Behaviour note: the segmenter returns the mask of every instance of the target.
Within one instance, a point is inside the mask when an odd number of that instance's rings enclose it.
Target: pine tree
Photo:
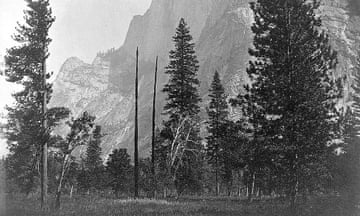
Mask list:
[[[115,195],[118,196],[120,195],[120,192],[130,192],[129,189],[131,186],[132,174],[131,176],[132,171],[132,167],[130,163],[130,155],[128,154],[126,149],[115,149],[109,157],[109,159],[106,165],[106,169],[109,176],[109,183],[111,187],[114,191]]]
[[[86,152],[85,167],[86,165],[87,172],[89,172],[90,180],[89,178],[90,183],[90,187],[95,188],[100,188],[102,184],[101,180],[103,169],[103,162],[101,156],[101,150],[102,152],[100,145],[101,143],[101,139],[103,136],[101,132],[101,126],[97,125],[94,130],[88,146]]]
[[[176,34],[173,38],[175,45],[175,50],[171,50],[169,55],[170,61],[169,65],[166,68],[166,72],[164,72],[170,76],[169,82],[164,86],[163,92],[167,94],[167,102],[164,108],[165,114],[169,115],[170,121],[173,122],[178,123],[180,117],[197,115],[200,111],[199,104],[201,100],[198,94],[198,88],[200,83],[197,77],[198,67],[199,69],[198,61],[194,49],[195,45],[192,41],[189,28],[182,17],[176,30]]]
[[[40,158],[46,151],[42,152],[45,145],[49,139],[51,130],[57,123],[61,119],[69,115],[69,111],[64,108],[54,108],[46,111],[46,105],[49,101],[51,97],[51,84],[46,84],[45,79],[49,79],[51,74],[46,72],[46,60],[49,56],[48,49],[51,40],[48,36],[48,31],[54,21],[48,0],[42,0],[36,1],[26,0],[28,8],[24,13],[25,24],[18,23],[17,32],[12,38],[19,44],[9,49],[5,58],[7,81],[22,85],[23,89],[19,92],[12,94],[16,102],[14,107],[8,107],[8,121],[6,133],[10,151],[9,164],[13,172],[12,176],[24,192],[28,193],[35,188],[37,180],[38,173],[36,169],[41,166],[47,165],[40,163]],[[42,205],[46,208],[47,175],[43,175],[42,182]],[[42,173],[47,173],[47,168],[41,170]]]
[[[321,187],[321,179],[329,174],[324,165],[329,152],[328,145],[338,136],[338,113],[335,107],[336,101],[340,96],[341,87],[339,83],[333,79],[333,70],[336,65],[336,53],[330,48],[328,36],[319,30],[321,26],[321,20],[315,13],[319,6],[319,1],[289,0],[270,1],[264,0],[258,0],[250,5],[255,15],[255,22],[251,28],[254,33],[254,48],[248,52],[256,59],[250,62],[247,72],[252,81],[251,85],[245,88],[249,91],[245,97],[248,103],[246,112],[248,113],[253,130],[253,134],[250,158],[254,158],[251,166],[254,178],[258,175],[275,177],[286,192],[290,199],[291,206],[294,207],[296,197],[298,193],[314,190]],[[263,173],[254,173],[258,171]]]
[[[164,122],[164,128],[161,134],[167,141],[167,145],[164,145],[163,151],[167,152],[168,161],[168,165],[171,171],[175,186],[179,195],[190,186],[198,185],[197,182],[198,177],[197,166],[198,154],[201,148],[199,133],[199,119],[198,114],[200,110],[199,103],[201,100],[198,93],[198,88],[200,83],[197,77],[198,65],[198,61],[195,54],[194,45],[189,28],[183,19],[181,19],[173,40],[175,44],[175,49],[170,51],[170,63],[166,68],[166,72],[169,76],[169,81],[164,87],[163,92],[167,94],[166,103],[164,110],[164,114],[168,115],[169,119]]]
[[[211,100],[207,111],[209,117],[208,124],[208,131],[209,135],[207,138],[207,144],[206,149],[210,164],[214,167],[215,171],[216,191],[217,196],[219,192],[218,177],[220,169],[224,167],[225,158],[223,158],[224,154],[223,153],[226,138],[226,128],[228,120],[228,105],[226,99],[225,91],[222,85],[218,72],[216,71],[211,85],[210,92],[209,96]]]

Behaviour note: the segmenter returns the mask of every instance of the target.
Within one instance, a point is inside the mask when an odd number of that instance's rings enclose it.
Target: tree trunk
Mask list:
[[[290,210],[294,216],[296,213],[296,205],[297,189],[297,183],[295,182],[293,182],[291,186],[290,193]]]
[[[61,193],[63,180],[65,175],[67,159],[68,159],[68,155],[65,155],[63,161],[61,169],[61,174],[59,180],[57,189],[56,194],[55,205],[55,209],[58,210],[60,209],[61,203],[60,204],[61,200]]]
[[[251,202],[252,202],[252,196],[254,192],[255,184],[255,173],[256,172],[252,173],[252,180],[250,184],[249,183],[248,194],[248,201]]]
[[[166,187],[164,187],[163,192],[163,197],[166,198],[167,198],[167,192]]]
[[[59,210],[61,205],[61,200],[60,202],[61,196],[61,191],[57,191],[56,193],[55,206],[55,210]]]
[[[138,60],[139,52],[138,54],[138,49],[137,47],[136,54],[136,65],[135,84],[135,113],[134,140],[134,198],[138,198],[139,194],[138,193],[138,180],[139,176],[138,157]]]
[[[70,199],[72,199],[73,195],[73,185],[71,185],[70,195]]]
[[[229,198],[231,195],[231,184],[229,183],[227,183],[227,192],[229,194],[227,194]]]
[[[47,200],[48,186],[48,174],[47,170],[48,164],[48,151],[47,140],[44,140],[43,146],[42,149],[42,165],[41,186],[41,208],[44,210],[48,210]],[[47,128],[47,121],[46,117],[47,107],[47,98],[46,79],[46,75],[47,77],[46,70],[46,60],[44,60],[43,63],[42,67],[43,77],[43,89],[44,87],[43,94],[43,122],[44,134],[46,138]]]
[[[155,126],[156,108],[156,102],[157,84],[157,79],[158,61],[158,55],[156,58],[155,72],[154,79],[153,101],[152,124],[152,152],[151,157],[152,165],[151,169],[152,173],[152,197],[155,198],[156,192],[155,167]]]
[[[249,184],[247,184],[246,187],[246,195],[248,198],[249,194]]]
[[[216,196],[220,195],[219,194],[219,189],[218,174],[218,165],[217,156],[216,158],[216,164],[215,175],[215,179],[216,185],[215,183],[216,191]]]
[[[251,194],[254,194],[255,188],[255,180],[256,176],[255,178],[255,172],[252,177],[252,181]]]

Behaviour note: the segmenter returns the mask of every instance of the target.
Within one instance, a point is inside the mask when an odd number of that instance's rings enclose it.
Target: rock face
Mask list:
[[[155,56],[159,55],[159,98],[157,104],[157,123],[161,123],[161,113],[164,102],[164,96],[160,91],[167,80],[163,69],[168,61],[168,51],[173,49],[172,38],[180,18],[184,17],[190,26],[190,30],[196,44],[196,49],[200,65],[199,78],[201,82],[201,93],[206,104],[206,95],[213,75],[216,69],[221,75],[227,91],[231,95],[237,95],[242,89],[242,84],[248,81],[245,70],[249,59],[248,50],[251,46],[252,36],[251,27],[253,16],[248,0],[153,0],[149,10],[142,16],[135,16],[130,25],[125,42],[121,48],[104,53],[99,53],[92,64],[87,64],[74,57],[67,60],[62,67],[54,84],[54,93],[50,105],[69,107],[75,116],[86,110],[97,116],[97,122],[103,126],[103,130],[107,134],[102,144],[103,151],[105,158],[114,148],[127,147],[132,153],[133,139],[133,119],[135,52],[137,45],[140,50],[139,120],[140,140],[140,154],[144,156],[149,155],[151,122],[151,108],[154,62]],[[319,12],[322,17],[325,30],[329,33],[334,48],[339,54],[339,64],[337,70],[337,76],[350,75],[353,70],[360,43],[360,5],[357,0],[324,0]],[[345,92],[349,91],[350,77],[345,82]]]

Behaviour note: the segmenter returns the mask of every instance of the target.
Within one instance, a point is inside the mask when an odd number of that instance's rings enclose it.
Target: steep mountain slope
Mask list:
[[[249,57],[247,50],[251,47],[252,35],[250,28],[253,19],[252,12],[249,7],[249,0],[153,0],[149,10],[142,16],[135,16],[131,23],[125,43],[121,48],[103,53],[99,53],[92,64],[87,64],[76,58],[71,58],[65,62],[54,84],[54,92],[51,104],[55,106],[68,106],[76,116],[82,111],[86,110],[97,116],[98,123],[102,125],[107,135],[102,144],[105,157],[113,148],[126,147],[132,151],[133,123],[133,103],[135,58],[134,56],[137,45],[140,50],[140,110],[140,137],[141,141],[140,152],[142,156],[148,155],[149,151],[151,116],[151,108],[154,62],[155,57],[159,54],[159,92],[167,79],[163,69],[168,61],[168,51],[173,48],[171,40],[180,17],[184,17],[188,23],[195,42],[200,66],[199,77],[201,81],[201,94],[205,99],[203,103],[206,103],[206,94],[212,77],[215,70],[219,71],[224,81],[227,91],[231,95],[236,95],[242,88],[242,84],[247,82],[246,67]],[[360,34],[360,16],[357,0],[325,0],[319,12],[323,19],[324,29],[329,32],[334,47],[339,53],[339,65],[337,69],[337,76],[349,75],[353,68],[359,44]],[[157,122],[161,123],[161,112],[164,100],[164,95],[160,93],[157,105]],[[346,79],[345,86],[349,86],[350,79]]]

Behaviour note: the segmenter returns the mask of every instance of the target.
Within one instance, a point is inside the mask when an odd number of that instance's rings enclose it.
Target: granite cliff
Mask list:
[[[248,81],[245,70],[249,57],[247,50],[251,46],[252,34],[250,27],[253,19],[252,12],[249,6],[249,0],[153,0],[149,9],[143,16],[135,16],[130,25],[126,39],[122,47],[103,53],[99,53],[91,64],[85,63],[75,57],[69,58],[62,67],[54,83],[54,94],[51,102],[51,106],[65,106],[70,108],[75,116],[86,110],[97,116],[97,122],[103,126],[103,130],[107,134],[102,144],[103,151],[105,158],[114,148],[127,147],[132,153],[134,84],[135,52],[137,45],[140,50],[140,108],[140,152],[142,156],[148,155],[150,145],[151,107],[154,64],[154,59],[158,54],[160,73],[158,88],[160,91],[167,78],[163,72],[168,60],[168,51],[173,48],[171,39],[180,18],[184,17],[188,23],[195,42],[198,58],[200,62],[199,78],[201,82],[201,94],[206,104],[206,95],[212,76],[216,69],[221,75],[229,95],[235,95],[242,90],[242,84]],[[337,76],[347,75],[349,78],[344,82],[345,91],[349,92],[351,80],[351,75],[358,54],[360,38],[360,5],[357,0],[324,0],[318,14],[322,16],[325,31],[329,33],[334,49],[338,51],[339,64],[337,70]],[[161,122],[161,112],[165,96],[160,93],[157,105],[157,123]]]

